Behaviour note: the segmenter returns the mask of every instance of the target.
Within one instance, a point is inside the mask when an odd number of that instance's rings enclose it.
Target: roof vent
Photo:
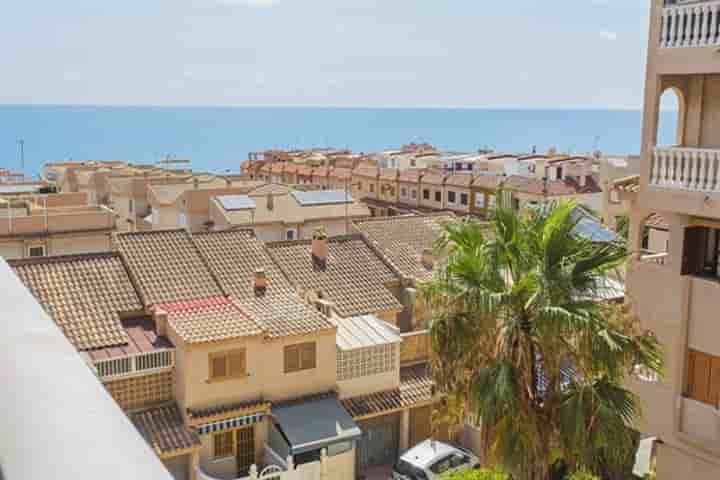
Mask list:
[[[268,285],[268,280],[264,269],[256,269],[253,275],[253,286],[256,296],[264,296],[266,292]]]

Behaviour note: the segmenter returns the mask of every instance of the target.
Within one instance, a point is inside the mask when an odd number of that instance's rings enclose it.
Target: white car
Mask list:
[[[435,480],[450,472],[466,470],[479,467],[480,463],[478,457],[468,450],[451,446],[441,442],[430,440],[425,440],[402,455],[393,469],[393,480]]]

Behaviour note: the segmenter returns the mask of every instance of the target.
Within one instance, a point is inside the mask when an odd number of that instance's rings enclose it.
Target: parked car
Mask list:
[[[402,455],[393,469],[393,480],[435,480],[448,473],[480,467],[480,463],[478,457],[468,450],[432,440],[425,440]]]

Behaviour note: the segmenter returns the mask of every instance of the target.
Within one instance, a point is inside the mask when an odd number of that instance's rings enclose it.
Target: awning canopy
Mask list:
[[[402,341],[399,330],[387,323],[370,314],[343,319],[335,322],[338,328],[336,341],[338,349],[346,351],[373,347],[399,343]]]
[[[284,407],[273,408],[273,415],[278,426],[289,443],[291,453],[295,455],[323,448],[336,442],[353,440],[361,436],[362,432],[347,412],[335,397],[331,397],[301,403]]]

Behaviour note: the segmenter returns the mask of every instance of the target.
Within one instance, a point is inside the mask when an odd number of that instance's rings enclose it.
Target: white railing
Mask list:
[[[715,46],[720,45],[720,2],[715,1],[686,5],[679,5],[667,6],[663,8],[661,16],[660,48],[696,47]]]
[[[709,192],[720,191],[720,150],[685,148],[656,148],[653,153],[650,177],[650,185],[659,187],[683,190]]]
[[[142,374],[154,373],[174,368],[175,358],[173,349],[163,349],[151,352],[132,354],[122,357],[104,360],[95,361],[94,365],[99,377],[103,380],[112,380]]]
[[[245,477],[240,477],[235,480],[327,480],[328,476],[327,471],[327,467],[328,457],[325,449],[322,449],[320,461],[311,462],[297,466],[293,465],[293,460],[291,456],[281,465],[271,464],[265,467],[261,470],[254,464],[250,467],[249,476]],[[221,480],[206,473],[199,466],[196,468],[198,480]],[[269,451],[276,456],[278,455],[266,445],[266,456]]]
[[[670,255],[666,252],[662,253],[654,254],[649,254],[641,255],[640,260],[644,263],[650,263],[658,265],[663,266],[668,262],[669,256]]]

